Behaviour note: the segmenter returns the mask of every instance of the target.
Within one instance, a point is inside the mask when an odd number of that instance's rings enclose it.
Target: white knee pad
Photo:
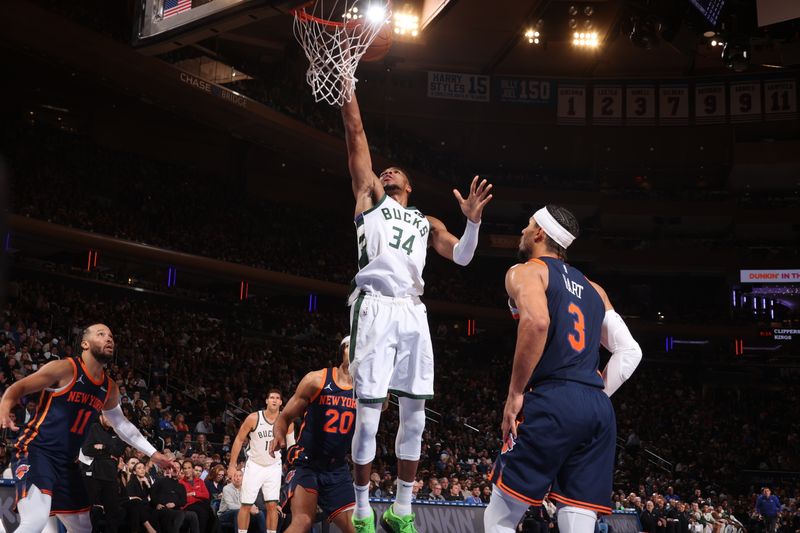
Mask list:
[[[380,420],[382,405],[381,403],[363,403],[359,401],[357,404],[357,411],[356,424],[352,442],[352,459],[355,464],[361,465],[365,465],[370,463],[374,460],[376,451],[376,437]]]
[[[31,485],[25,497],[17,502],[17,507],[20,519],[20,523],[16,531],[23,533],[41,533],[48,524],[52,499],[50,495],[42,493],[36,485]]]
[[[571,506],[559,506],[557,512],[558,524],[560,533],[594,533],[597,519],[596,512],[587,509]]]
[[[485,533],[516,533],[516,528],[529,506],[525,503],[510,496],[501,490],[494,486],[492,492],[490,502],[484,513],[484,529]]]
[[[421,451],[421,441],[425,426],[425,400],[414,399],[405,397],[399,397],[399,425],[395,445],[395,453],[398,459],[410,461],[415,461],[419,460]]]
[[[64,525],[68,533],[92,533],[92,526],[89,512],[82,512],[84,513],[66,514],[58,514],[57,517]]]

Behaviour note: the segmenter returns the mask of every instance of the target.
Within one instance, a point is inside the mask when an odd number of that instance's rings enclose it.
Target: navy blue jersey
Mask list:
[[[110,388],[110,379],[104,374],[100,381],[95,381],[87,371],[80,357],[68,359],[73,364],[73,378],[69,384],[59,389],[47,388],[40,393],[36,413],[23,430],[16,444],[18,458],[26,454],[30,448],[54,457],[75,460],[83,443],[85,431],[97,420],[107,398]]]
[[[306,410],[296,445],[290,449],[287,455],[291,466],[310,466],[318,468],[331,468],[344,464],[346,455],[350,452],[356,413],[356,403],[353,393],[353,388],[340,386],[336,381],[337,368],[325,368],[322,387],[312,399]]]
[[[601,333],[602,324],[605,316],[605,306],[599,294],[581,272],[558,259],[549,257],[531,260],[547,265],[549,273],[549,278],[546,294],[550,322],[547,339],[542,357],[532,374],[529,386],[550,379],[559,379],[573,381],[592,386],[603,388],[604,383],[598,370]]]

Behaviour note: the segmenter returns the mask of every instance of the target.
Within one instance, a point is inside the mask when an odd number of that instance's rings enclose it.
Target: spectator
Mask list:
[[[210,524],[212,523],[213,514],[210,504],[210,496],[204,482],[200,478],[195,476],[195,470],[192,461],[186,460],[182,463],[182,470],[183,476],[180,481],[186,491],[186,504],[183,508],[184,511],[190,511],[197,515],[200,533],[208,533]]]
[[[188,520],[194,524],[189,526],[192,533],[197,533],[199,528],[196,515],[181,510],[186,504],[186,491],[183,485],[174,478],[175,472],[179,471],[179,463],[174,463],[173,469],[164,472],[164,476],[157,479],[153,485],[151,492],[151,504],[155,509],[157,528],[160,533],[179,533],[180,529],[188,515],[193,515]]]
[[[214,433],[214,428],[211,419],[210,415],[206,414],[201,421],[198,422],[195,428],[195,433],[199,435],[209,435]]]
[[[221,501],[218,516],[221,527],[229,527],[233,529],[238,529],[236,523],[239,510],[241,506],[241,487],[243,475],[242,470],[237,470],[234,474],[233,479],[223,488]],[[259,533],[266,533],[266,514],[258,506],[252,505],[250,511],[251,515],[250,528],[256,527]]]
[[[466,498],[465,502],[469,504],[482,504],[483,502],[481,498],[481,489],[477,484],[472,486],[471,490],[471,494]]]
[[[155,529],[152,525],[154,518],[151,511],[150,502],[150,495],[152,482],[147,473],[147,469],[144,463],[140,462],[135,466],[134,475],[129,481],[127,485],[127,493],[130,503],[128,507],[130,528],[133,533],[138,532],[140,526],[144,526],[148,533],[155,533]]]
[[[778,497],[772,493],[770,487],[763,487],[761,495],[757,498],[755,507],[756,513],[760,520],[763,520],[765,533],[776,533],[778,515],[781,509],[781,506]]]

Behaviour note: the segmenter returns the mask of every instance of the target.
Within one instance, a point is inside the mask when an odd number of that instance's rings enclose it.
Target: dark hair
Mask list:
[[[401,167],[396,165],[392,165],[388,167],[387,168],[393,168],[399,171],[404,174],[404,175],[407,179],[409,186],[412,186],[412,182],[411,177],[408,171],[403,167]]]
[[[270,388],[267,394],[267,398],[269,398],[270,395],[274,393],[277,393],[281,398],[282,400],[282,394],[280,390],[276,388],[272,388],[271,390]]]
[[[578,222],[575,216],[567,209],[561,206],[549,204],[545,207],[549,213],[556,221],[576,238],[579,236],[580,231]],[[545,235],[545,243],[549,249],[555,253],[561,260],[567,260],[567,254],[566,249],[554,241],[549,235]]]
[[[349,346],[349,342],[347,343],[341,343],[340,342],[338,351],[339,361],[341,361],[344,355],[345,346]]]

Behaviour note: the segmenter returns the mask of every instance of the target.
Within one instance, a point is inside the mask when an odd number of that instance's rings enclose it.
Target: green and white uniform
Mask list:
[[[265,502],[279,501],[281,484],[282,472],[281,454],[280,450],[275,450],[275,457],[271,457],[268,452],[270,444],[274,437],[274,422],[267,419],[265,410],[259,410],[256,427],[249,433],[249,445],[241,489],[241,503],[251,505],[255,503],[259,489],[263,492]]]
[[[417,398],[431,398],[433,394],[433,355],[425,305],[419,299],[425,289],[422,274],[425,264],[431,227],[425,216],[415,207],[404,207],[387,194],[376,205],[356,217],[359,270],[354,279],[354,290],[350,300],[351,336],[350,359],[356,397],[362,402],[382,402],[390,391],[395,394]]]

